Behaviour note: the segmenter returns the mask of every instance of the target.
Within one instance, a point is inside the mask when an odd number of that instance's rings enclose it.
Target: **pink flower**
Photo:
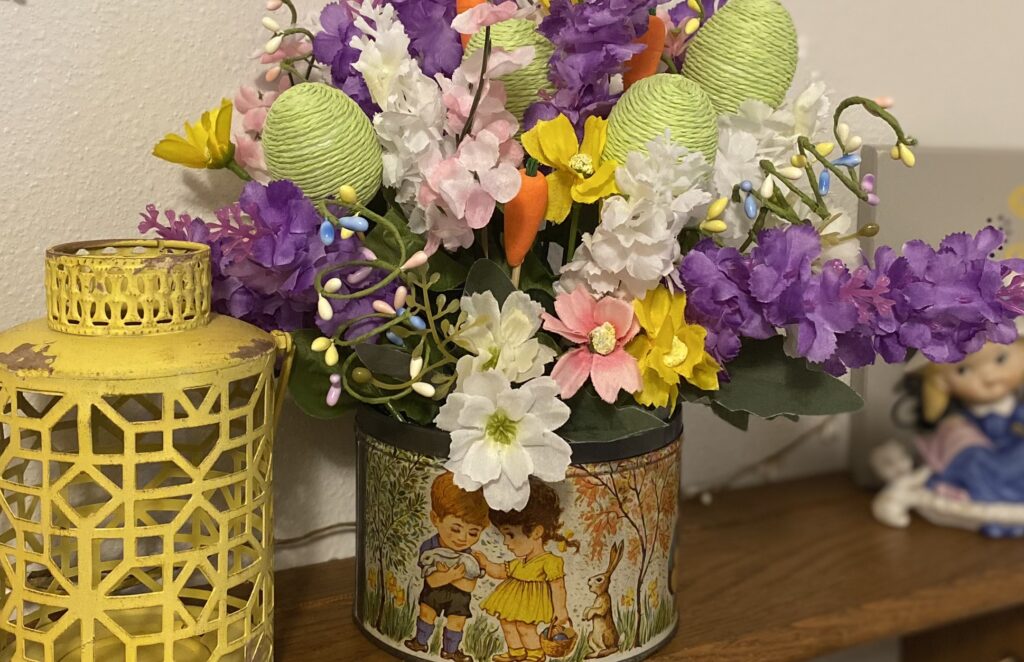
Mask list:
[[[521,180],[518,170],[525,151],[515,137],[519,127],[517,119],[505,109],[506,94],[503,82],[490,79],[517,70],[532,61],[533,49],[527,47],[509,51],[497,48],[492,51],[487,70],[481,81],[482,49],[462,62],[450,80],[438,77],[446,112],[445,133],[449,137],[465,134],[458,146],[451,140],[453,152],[438,153],[435,158],[422,159],[419,164],[424,176],[417,192],[417,201],[422,212],[427,235],[426,252],[431,255],[441,245],[450,250],[470,247],[474,240],[473,230],[485,227],[491,221],[497,203],[509,202],[519,191]],[[481,84],[483,88],[469,130],[465,131],[476,89]]]
[[[482,28],[510,19],[515,15],[518,9],[517,3],[512,0],[508,0],[500,4],[494,5],[486,2],[476,6],[456,16],[451,25],[459,33],[472,35]]]
[[[251,134],[257,134],[261,132],[266,119],[267,111],[279,95],[279,92],[263,92],[251,86],[242,86],[235,95],[234,102],[236,117],[240,120],[242,129]]]
[[[260,62],[263,64],[274,64],[289,58],[299,57],[309,55],[312,51],[312,44],[305,35],[299,34],[288,35],[284,38],[280,47],[273,53],[268,54],[264,52],[260,55]]]
[[[547,313],[543,313],[544,329],[567,338],[580,346],[564,354],[558,361],[551,375],[560,386],[562,400],[572,397],[589,378],[598,394],[605,402],[614,403],[621,389],[631,394],[642,388],[641,376],[636,360],[623,347],[636,336],[641,327],[635,316],[633,306],[623,300],[608,296],[596,300],[584,287],[578,287],[569,294],[560,294],[554,302],[557,318]]]
[[[266,183],[270,181],[269,173],[264,158],[262,143],[246,133],[241,132],[234,135],[235,147],[234,160],[256,180],[262,183]]]
[[[680,59],[689,44],[690,36],[685,33],[682,26],[675,25],[667,9],[663,5],[658,7],[657,12],[658,17],[661,18],[667,27],[665,43],[665,53],[674,60]]]

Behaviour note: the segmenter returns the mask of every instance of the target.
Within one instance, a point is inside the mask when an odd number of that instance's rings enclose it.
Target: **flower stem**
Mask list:
[[[223,166],[238,176],[242,181],[247,182],[252,181],[252,177],[232,158]]]
[[[298,18],[298,14],[295,6],[292,0],[282,0],[283,4],[287,6],[290,12],[291,16],[291,24],[294,25],[297,23]]]
[[[314,39],[314,36],[312,32],[305,28],[297,27],[294,27],[283,30],[280,34],[286,36],[294,34],[302,34],[308,37],[311,43]]]
[[[773,163],[768,160],[761,160],[760,165],[764,172],[775,177],[776,181],[780,182],[787,188],[794,193],[812,210],[818,214],[823,215],[814,199],[813,199],[786,178],[779,174]],[[763,199],[757,194],[758,199]],[[778,215],[784,216],[782,213]]]
[[[579,226],[579,222],[582,205],[574,202],[572,207],[569,232],[566,249],[565,258],[563,264],[571,262],[575,253]]]
[[[676,74],[680,73],[673,60],[670,55],[663,55],[661,59],[666,65],[669,73]]]
[[[456,144],[459,145],[471,131],[476,112],[482,97],[484,87],[486,82],[485,79],[492,46],[491,37],[491,29],[489,25],[485,29],[484,49],[483,52],[480,76],[469,113],[462,131],[457,138]]]
[[[864,191],[856,180],[845,173],[838,167],[834,165],[826,158],[817,153],[810,140],[806,136],[801,136],[798,141],[798,144],[806,149],[807,153],[816,159],[822,166],[828,170],[836,177],[855,195],[862,200],[867,200],[867,193]],[[827,219],[827,213],[821,217]]]
[[[763,229],[767,215],[769,211],[768,207],[762,207],[756,220],[752,226],[744,242],[739,249],[741,253],[744,253],[747,249],[756,239],[757,234]]]

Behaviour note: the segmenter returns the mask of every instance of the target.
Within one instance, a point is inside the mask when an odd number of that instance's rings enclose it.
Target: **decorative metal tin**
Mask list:
[[[406,660],[446,660],[483,662],[547,658],[571,661],[600,658],[613,662],[643,660],[672,638],[677,622],[673,573],[680,480],[681,417],[665,429],[611,442],[574,444],[573,464],[564,482],[551,486],[544,507],[554,511],[542,554],[517,559],[506,534],[518,535],[515,528],[494,526],[495,513],[481,523],[479,510],[482,496],[451,488],[450,475],[442,468],[450,440],[442,431],[404,425],[367,408],[357,415],[357,438],[359,445],[358,570],[355,618],[365,635],[390,653]],[[548,599],[558,590],[554,582],[564,583],[569,627],[551,628]],[[534,586],[504,585],[522,575],[524,567],[547,567]],[[505,567],[507,578],[498,580],[488,575],[485,560]],[[454,582],[432,573],[458,568]],[[448,541],[453,521],[459,533]],[[509,605],[510,591],[520,591]]]
[[[275,337],[240,321],[210,313],[210,249],[199,244],[165,241],[115,241],[64,245],[48,250],[46,262],[47,319],[26,323],[0,335],[0,659],[37,662],[256,661],[271,661],[273,608],[271,455],[278,398],[274,388],[275,357],[291,347],[287,335]]]

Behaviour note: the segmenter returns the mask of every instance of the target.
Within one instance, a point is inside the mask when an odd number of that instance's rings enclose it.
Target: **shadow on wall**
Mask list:
[[[274,453],[275,512],[275,534],[278,539],[293,539],[327,527],[332,531],[327,535],[315,536],[306,543],[279,548],[275,554],[275,566],[280,569],[354,555],[354,532],[348,529],[336,530],[338,524],[355,521],[355,447],[352,418],[349,414],[333,420],[313,419],[303,414],[291,400],[285,403],[278,429]]]

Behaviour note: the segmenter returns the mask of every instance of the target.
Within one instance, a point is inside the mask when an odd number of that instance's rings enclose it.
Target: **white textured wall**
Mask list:
[[[41,257],[46,245],[76,239],[133,236],[138,212],[149,202],[201,214],[235,198],[240,186],[231,174],[185,171],[148,155],[154,142],[252,79],[258,69],[250,57],[266,36],[259,24],[263,0],[218,0],[214,2],[163,2],[156,0],[0,0],[0,30],[5,38],[0,119],[0,306],[5,326],[42,314]],[[1024,59],[1024,45],[1016,29],[1024,19],[1024,2],[989,0],[966,7],[951,0],[863,0],[856,2],[789,0],[807,51],[821,75],[843,94],[894,95],[904,124],[926,143],[951,145],[1024,146],[1024,136],[1013,124],[1024,99],[1024,91],[1015,81],[1015,65]],[[292,409],[283,421],[277,455],[279,536],[286,538],[354,517],[352,442],[345,422],[327,424],[305,420]],[[705,487],[735,473],[736,468],[768,455],[802,430],[818,423],[758,425],[744,437],[700,412],[690,416],[685,465],[686,482]],[[753,479],[773,478],[842,466],[845,429],[842,423],[829,427],[827,437]],[[350,535],[332,535],[304,548],[281,550],[278,559],[284,567],[353,553]]]

